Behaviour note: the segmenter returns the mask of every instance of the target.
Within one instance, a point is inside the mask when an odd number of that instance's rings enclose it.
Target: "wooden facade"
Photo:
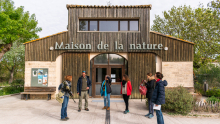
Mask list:
[[[64,76],[68,75],[72,75],[72,91],[74,95],[74,98],[78,98],[77,89],[76,91],[77,87],[77,82],[79,77],[81,76],[82,72],[83,71],[90,72],[90,66],[89,55],[91,54],[87,53],[63,53],[62,58],[62,78],[64,81]]]
[[[146,76],[148,72],[155,73],[156,73],[156,67],[155,54],[151,53],[128,53],[128,73],[132,86],[132,93],[131,98],[141,98],[141,95],[139,91],[139,86],[142,80],[147,78]]]
[[[144,53],[148,52],[156,54],[162,58],[162,61],[193,61],[194,57],[194,43],[168,36],[155,32],[150,32],[150,43],[153,44],[162,44],[165,46],[163,47],[168,47],[168,50],[165,51],[164,49],[158,50],[138,50],[134,51],[128,50],[129,46],[128,46],[126,41],[123,41],[124,46],[124,50],[118,51],[116,52],[110,48],[114,48],[114,42],[109,43],[110,49],[106,50],[96,50],[98,49],[92,50],[80,50],[76,51],[68,50],[54,50],[50,51],[49,49],[51,46],[55,47],[55,43],[57,42],[59,43],[64,42],[64,44],[68,42],[69,38],[68,31],[66,31],[40,39],[34,42],[25,43],[25,61],[56,61],[56,58],[61,54],[65,52],[74,52],[72,53],[79,52],[83,52],[87,53],[91,52],[108,53],[114,53],[129,52]],[[123,39],[123,37],[127,36],[127,34],[123,34],[124,35],[117,35],[117,39]],[[89,32],[86,33],[91,33],[90,36],[93,37],[94,35],[93,33]],[[83,34],[86,36],[85,32],[80,32]],[[112,36],[112,33],[108,33],[108,35]],[[102,35],[98,35],[99,38]],[[132,37],[133,40],[136,37]],[[119,31],[118,34],[121,34]],[[112,38],[114,37],[110,37],[108,38]],[[82,42],[84,41],[86,40],[82,40]]]

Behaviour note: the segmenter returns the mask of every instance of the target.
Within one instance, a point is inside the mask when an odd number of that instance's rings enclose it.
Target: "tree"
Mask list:
[[[30,15],[31,14],[27,11],[28,12],[24,12],[24,7],[22,6],[15,8],[12,0],[0,0],[0,60],[1,60],[4,54],[9,51],[12,46],[13,42],[24,43],[24,42],[32,40],[38,38],[38,37],[37,33],[42,30],[39,26],[38,28],[37,26],[38,23],[34,14]]]
[[[154,23],[151,28],[151,30],[163,33],[164,34],[170,35],[178,38],[188,40],[193,42],[196,43],[194,46],[195,53],[194,58],[194,66],[195,68],[199,68],[202,64],[207,63],[206,59],[211,58],[215,58],[216,54],[220,54],[220,46],[219,42],[220,32],[220,20],[219,13],[211,8],[205,8],[201,5],[198,9],[193,9],[189,6],[184,5],[177,8],[174,6],[168,11],[164,11],[163,14],[164,17],[162,18],[157,15],[155,17]]]
[[[20,70],[24,71],[25,59],[24,61],[25,57],[25,46],[22,44],[18,42],[14,42],[12,48],[11,46],[11,50],[6,53],[5,54],[2,59],[1,63],[6,69],[7,70],[10,72],[9,84],[11,84],[13,80],[14,75]]]

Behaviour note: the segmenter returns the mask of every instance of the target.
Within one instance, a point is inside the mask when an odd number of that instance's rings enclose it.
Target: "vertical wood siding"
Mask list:
[[[156,73],[156,67],[155,54],[151,53],[128,53],[128,75],[130,79],[132,86],[132,93],[131,98],[136,99],[142,98],[141,97],[139,90],[139,86],[141,82],[143,79],[147,79],[146,75],[148,74],[146,73]]]
[[[73,76],[72,81],[72,91],[74,95],[74,98],[78,98],[77,89],[77,84],[78,78],[82,75],[82,71],[86,71],[88,76],[89,76],[90,72],[90,58],[89,60],[90,54],[88,53],[63,53],[62,58],[62,78],[64,81],[64,76],[67,75],[71,75]]]

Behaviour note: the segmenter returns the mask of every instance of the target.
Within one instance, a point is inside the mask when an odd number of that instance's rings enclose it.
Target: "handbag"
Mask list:
[[[64,97],[64,93],[62,93],[61,91],[57,94],[56,95],[56,99],[59,103],[63,103]]]

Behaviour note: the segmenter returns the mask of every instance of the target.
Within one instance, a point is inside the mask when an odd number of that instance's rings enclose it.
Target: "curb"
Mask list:
[[[12,94],[1,96],[0,95],[0,99],[3,98],[13,96],[21,94],[19,93],[14,93],[16,94]]]

